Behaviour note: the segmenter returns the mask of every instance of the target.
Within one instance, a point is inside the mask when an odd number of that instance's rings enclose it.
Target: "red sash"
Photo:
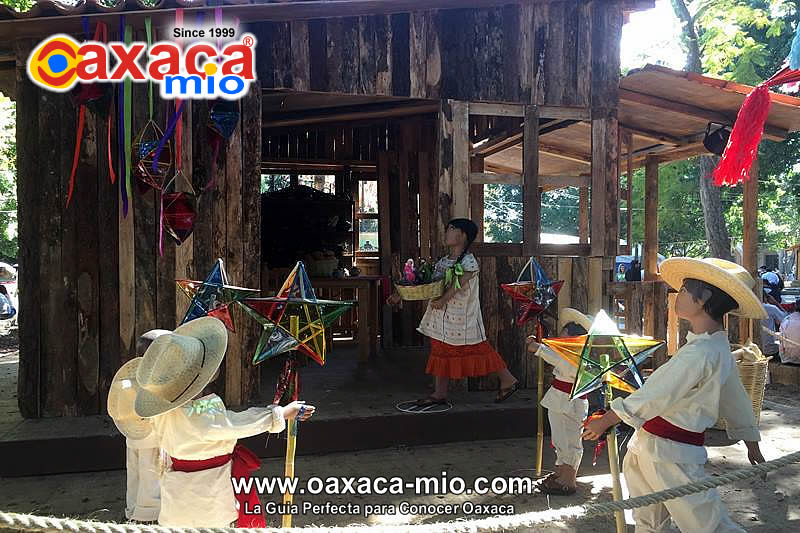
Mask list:
[[[704,446],[704,433],[693,432],[676,426],[661,417],[655,417],[644,424],[641,428],[654,435],[677,442],[691,445],[700,446]]]
[[[573,384],[568,382],[562,381],[554,378],[551,382],[551,386],[555,389],[570,395],[572,391]],[[589,394],[578,397],[581,399],[586,399]]]
[[[251,472],[257,470],[261,464],[259,458],[251,451],[243,445],[236,445],[232,453],[201,460],[184,460],[171,458],[173,471],[194,472],[220,467],[232,460],[231,471],[231,477],[251,478]],[[266,528],[266,522],[262,513],[254,514],[245,513],[245,502],[250,510],[260,507],[260,501],[256,492],[251,485],[251,492],[234,494],[239,506],[238,512],[237,527],[244,528]]]

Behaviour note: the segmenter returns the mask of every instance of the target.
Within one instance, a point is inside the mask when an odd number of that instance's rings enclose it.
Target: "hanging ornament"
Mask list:
[[[232,101],[218,101],[212,107],[209,113],[209,119],[208,126],[212,131],[223,139],[227,141],[233,134],[239,121],[240,116],[237,103]]]
[[[197,211],[197,197],[193,190],[185,191],[162,192],[162,224],[167,233],[179,246],[192,234]],[[192,188],[180,170],[170,183],[178,183],[182,181]]]
[[[167,141],[156,159],[156,151],[160,141],[164,136],[163,132],[151,118],[133,142],[132,154],[135,165],[134,174],[139,181],[157,190],[163,190],[164,182],[172,165],[172,154],[171,143]]]

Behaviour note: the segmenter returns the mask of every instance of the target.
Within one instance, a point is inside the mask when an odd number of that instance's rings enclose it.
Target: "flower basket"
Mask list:
[[[444,280],[439,280],[431,283],[420,285],[403,285],[395,284],[395,287],[398,293],[404,301],[414,301],[435,299],[441,296],[444,291]]]
[[[759,424],[766,384],[768,371],[769,358],[763,356],[757,345],[750,343],[748,345],[740,347],[733,352],[741,379],[745,389],[751,399],[755,418],[757,426]],[[725,430],[727,425],[725,418],[720,418],[712,429]]]

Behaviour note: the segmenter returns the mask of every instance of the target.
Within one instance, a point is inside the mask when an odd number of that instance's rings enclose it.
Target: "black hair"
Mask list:
[[[6,289],[5,285],[0,284],[0,294],[2,294],[8,296],[7,287]]]
[[[587,330],[581,325],[575,322],[569,322],[563,326],[569,336],[576,336],[583,335],[587,334]]]
[[[706,282],[696,279],[688,278],[684,280],[684,286],[695,301],[700,301],[703,299],[705,290],[709,291],[711,295],[703,305],[703,310],[713,319],[718,322],[721,322],[724,315],[738,307],[738,303],[729,295],[719,288]]]
[[[461,254],[456,261],[456,264],[461,262],[467,253],[471,245],[477,237],[478,229],[477,225],[472,220],[465,218],[456,218],[449,221],[447,226],[451,226],[462,231],[467,237],[467,242]]]

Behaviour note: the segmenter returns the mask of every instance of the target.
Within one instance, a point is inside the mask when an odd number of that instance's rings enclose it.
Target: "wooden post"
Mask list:
[[[743,184],[743,232],[742,265],[756,280],[757,276],[758,233],[757,221],[758,211],[758,185],[759,162],[757,158],[753,163],[750,173],[750,180],[745,180]],[[740,318],[739,323],[739,340],[742,345],[752,336],[752,320]],[[760,284],[756,283],[754,290],[758,288]],[[761,300],[761,292],[756,294]]]
[[[649,158],[646,160],[645,175],[645,228],[644,259],[645,281],[653,281],[657,279],[658,228],[658,175],[659,171],[658,162]]]
[[[557,265],[557,279],[565,281],[559,293],[557,300],[557,307],[559,315],[560,315],[562,309],[572,306],[571,298],[572,288],[572,269],[573,259],[569,257],[559,257]],[[560,335],[560,331],[556,333]]]
[[[668,294],[668,310],[667,333],[667,351],[668,355],[673,355],[677,350],[679,346],[679,320],[675,311],[675,304],[677,297],[677,293],[672,292]]]
[[[478,227],[478,233],[475,242],[484,242],[484,184],[477,184],[470,186],[471,219],[475,222]],[[484,155],[477,155],[470,158],[470,172],[484,172]]]
[[[588,262],[588,313],[594,315],[603,307],[603,289],[605,282],[603,278],[602,261],[602,257],[589,257]]]
[[[539,170],[538,115],[538,110],[536,106],[528,105],[525,109],[523,140],[523,160],[522,164],[523,180],[523,250],[525,255],[530,257],[537,253],[540,238],[541,194],[538,174]]]
[[[579,243],[584,244],[588,244],[589,232],[589,187],[581,187],[579,193]]]
[[[633,144],[631,132],[627,131],[625,135],[626,152],[627,154],[626,160],[627,164],[626,181],[626,245],[628,254],[632,253],[633,248],[632,235],[632,212],[633,208],[632,204],[633,174]]]

